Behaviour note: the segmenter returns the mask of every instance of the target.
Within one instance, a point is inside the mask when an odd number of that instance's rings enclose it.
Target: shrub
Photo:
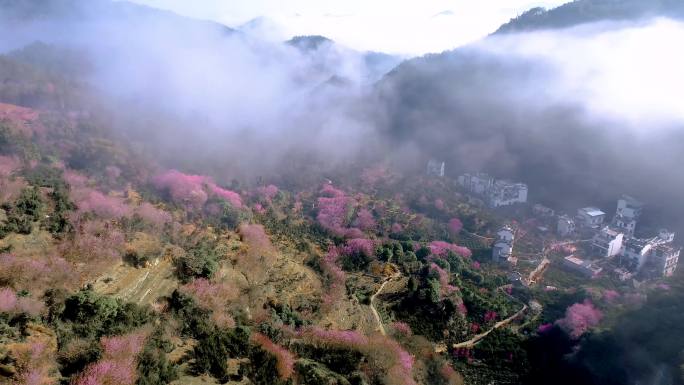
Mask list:
[[[64,308],[60,316],[61,320],[69,322],[75,334],[82,337],[98,337],[126,333],[149,322],[152,316],[149,310],[130,303],[123,303],[115,298],[99,295],[89,289],[85,289],[67,298],[64,304]]]
[[[215,328],[206,335],[201,338],[193,350],[193,356],[195,360],[193,367],[194,372],[199,374],[202,373],[210,374],[220,381],[224,382],[228,379],[227,364],[227,358],[248,357],[250,349],[250,338],[251,332],[248,328],[240,326],[234,329],[221,329]]]
[[[177,379],[178,375],[177,368],[168,361],[166,354],[170,344],[164,339],[160,330],[158,330],[149,338],[138,358],[138,363],[137,367],[138,377],[137,385],[152,385],[167,384]]]
[[[221,258],[221,254],[215,241],[205,237],[200,240],[183,255],[175,260],[176,268],[176,273],[181,282],[187,283],[193,278],[211,278],[218,269],[218,263]]]

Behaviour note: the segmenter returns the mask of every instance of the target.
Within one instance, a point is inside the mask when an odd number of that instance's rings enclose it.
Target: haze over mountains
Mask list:
[[[577,0],[552,10],[532,9],[479,41],[450,51],[409,59],[379,52],[359,52],[320,35],[275,39],[266,36],[267,19],[232,27],[116,0],[0,0],[0,383],[40,385],[238,383],[261,385],[483,385],[487,384],[676,385],[684,384],[684,286],[681,271],[671,278],[684,230],[684,70],[684,0]],[[612,213],[616,197],[627,192],[646,204],[638,223],[634,248],[615,259],[623,234],[585,228],[561,236],[550,230],[558,217],[535,212],[530,204],[543,203],[560,212],[593,205]],[[453,182],[454,175],[480,171],[529,185],[529,204],[491,210]],[[425,172],[429,159],[446,162],[446,177]],[[662,225],[678,233],[673,241]],[[575,272],[560,269],[572,261]]]
[[[681,53],[663,42],[681,37],[681,1],[580,0],[549,11],[534,9],[501,27],[495,34],[477,43],[448,52],[409,60],[390,71],[401,59],[379,53],[361,53],[342,47],[323,37],[299,37],[285,44],[266,42],[216,23],[189,19],[170,13],[127,3],[61,1],[3,1],[4,17],[23,21],[3,23],[15,38],[4,41],[6,51],[37,40],[87,52],[89,65],[79,78],[123,103],[134,103],[129,115],[165,112],[173,121],[155,129],[118,116],[126,130],[176,161],[222,163],[242,175],[273,172],[283,157],[312,155],[330,165],[362,159],[360,154],[396,161],[404,167],[421,169],[425,158],[446,159],[449,173],[480,170],[529,182],[539,200],[571,207],[581,202],[610,200],[619,192],[630,192],[652,202],[671,201],[684,184],[676,167],[681,161],[682,114],[677,104],[682,92]],[[575,199],[556,199],[560,191],[569,192]],[[263,146],[270,149],[267,157],[253,149]],[[653,185],[669,185],[670,189],[653,189]]]

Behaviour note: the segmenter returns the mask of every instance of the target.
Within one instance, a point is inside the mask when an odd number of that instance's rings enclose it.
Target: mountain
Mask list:
[[[621,21],[641,19],[656,16],[667,16],[677,18],[684,18],[684,2],[676,0],[576,0],[553,9],[547,10],[539,7],[531,9],[501,26],[495,33],[499,34],[504,33],[531,31],[535,30],[564,28],[586,23],[601,21]]]
[[[645,118],[636,126],[628,120],[631,108],[616,106],[609,116],[592,112],[599,104],[620,102],[626,94],[635,98],[633,108],[643,109],[651,103],[668,104],[666,96],[658,102],[639,98],[644,89],[667,87],[668,79],[653,79],[655,83],[639,83],[641,88],[624,79],[620,81],[628,91],[618,90],[604,101],[593,95],[605,95],[615,80],[602,82],[619,71],[632,73],[632,80],[659,70],[647,68],[669,61],[672,48],[663,43],[653,44],[647,40],[679,29],[678,24],[666,21],[654,22],[644,17],[677,15],[684,2],[632,0],[626,1],[595,0],[574,2],[549,11],[535,9],[501,27],[497,33],[477,43],[444,53],[407,60],[379,81],[375,96],[380,117],[375,124],[385,130],[385,137],[400,148],[417,149],[425,156],[446,160],[454,176],[462,172],[487,171],[496,175],[529,183],[535,199],[568,211],[590,202],[612,206],[612,200],[622,192],[628,192],[653,202],[653,210],[662,213],[684,230],[683,207],[671,204],[677,200],[675,191],[684,190],[684,184],[674,171],[683,149],[680,120],[655,123]],[[585,24],[591,21],[623,19],[639,17],[639,23]],[[645,59],[654,64],[642,64],[634,49],[645,50],[660,46]],[[564,29],[517,35],[507,32],[551,27]],[[669,183],[677,181],[671,190],[654,190],[650,186]],[[626,155],[637,152],[654,161],[643,162]],[[609,56],[618,44],[625,57]],[[640,133],[647,130],[652,134],[643,139]],[[643,33],[643,40],[633,37]]]
[[[361,52],[342,46],[327,37],[316,35],[296,36],[287,41],[287,45],[294,47],[311,59],[315,67],[324,71],[333,72],[335,77],[342,78],[350,76],[347,72],[359,74],[364,83],[370,84],[380,79],[403,61],[404,57],[371,51]]]
[[[15,39],[3,40],[0,50],[16,49],[36,41],[64,43],[81,42],[92,36],[92,32],[97,32],[104,44],[124,32],[116,33],[117,26],[125,29],[126,33],[135,33],[153,26],[163,27],[173,25],[178,36],[172,36],[183,41],[202,34],[228,35],[235,33],[233,29],[215,22],[187,18],[174,13],[124,1],[96,0],[89,1],[77,0],[48,0],[44,1],[26,0],[0,0],[0,7],[3,11],[0,15],[0,31],[11,31]]]

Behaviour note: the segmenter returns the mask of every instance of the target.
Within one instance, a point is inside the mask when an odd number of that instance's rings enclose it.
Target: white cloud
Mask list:
[[[533,6],[555,7],[568,0],[493,0],[483,1],[461,0],[371,0],[252,0],[246,1],[214,0],[133,0],[139,3],[170,10],[189,16],[215,20],[235,27],[257,17],[267,17],[281,26],[285,39],[294,35],[313,34],[324,35],[355,49],[410,54],[420,54],[447,50],[476,40],[494,31],[498,26]],[[439,18],[433,16],[445,12]]]
[[[546,102],[570,102],[584,106],[588,116],[616,120],[645,134],[650,134],[646,131],[655,126],[681,125],[684,120],[684,110],[682,106],[684,95],[684,52],[675,48],[678,42],[684,41],[684,23],[666,19],[656,19],[637,25],[624,25],[620,23],[602,23],[577,27],[571,30],[539,32],[509,36],[503,36],[478,43],[474,48],[494,53],[503,57],[519,57],[531,59],[535,62],[548,64],[553,69],[555,76],[535,86],[536,94],[530,97]]]

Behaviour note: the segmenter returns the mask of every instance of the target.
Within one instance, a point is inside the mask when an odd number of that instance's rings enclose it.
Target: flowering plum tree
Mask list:
[[[586,300],[582,303],[576,303],[569,307],[566,311],[565,317],[556,321],[556,323],[572,337],[576,339],[580,337],[591,328],[598,325],[603,315],[589,300]]]
[[[457,234],[462,230],[463,226],[463,225],[460,219],[456,218],[453,218],[449,220],[448,225],[449,230],[453,235]]]
[[[272,342],[269,338],[262,334],[258,333],[253,333],[251,337],[252,342],[259,346],[264,350],[274,356],[277,362],[276,367],[280,378],[285,379],[291,378],[294,373],[294,365],[295,359],[291,352],[284,348]]]
[[[377,227],[377,223],[371,211],[365,208],[358,210],[356,221],[355,219],[355,225],[359,228],[364,231],[369,231],[373,230]]]

